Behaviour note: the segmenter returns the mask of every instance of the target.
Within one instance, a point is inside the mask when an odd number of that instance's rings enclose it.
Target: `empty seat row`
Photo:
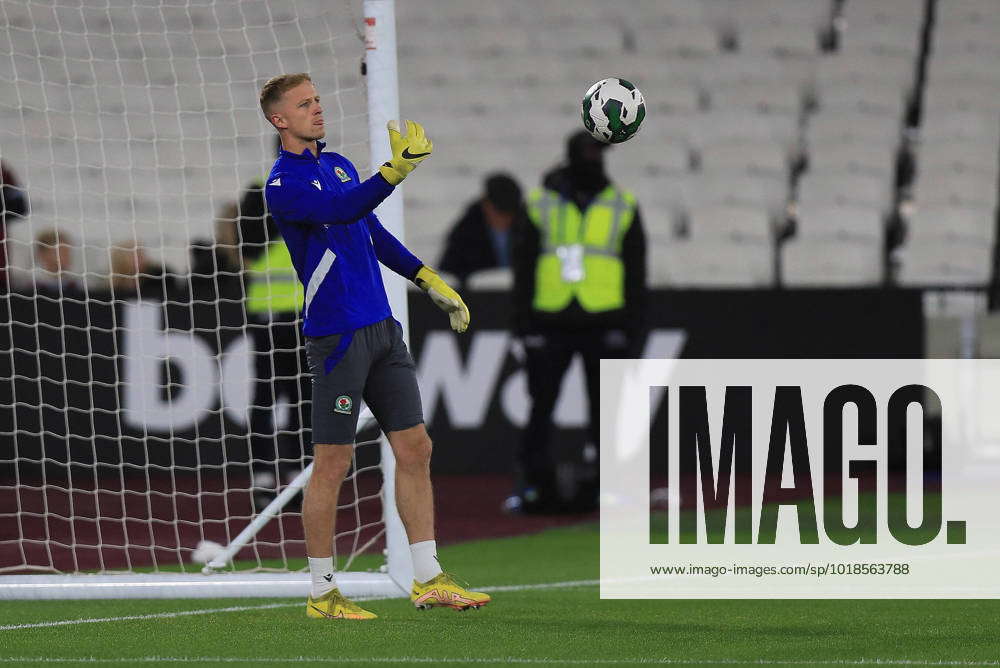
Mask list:
[[[681,175],[671,175],[658,179],[629,179],[627,173],[622,173],[612,165],[609,171],[611,178],[634,191],[642,209],[646,214],[665,217],[665,224],[653,233],[663,236],[673,236],[678,219],[699,208],[715,206],[745,207],[765,212],[771,220],[778,220],[785,216],[789,198],[788,179],[771,174],[756,174],[727,172],[713,173],[709,172]]]
[[[908,244],[901,253],[901,265],[897,281],[902,285],[926,287],[945,285],[970,286],[984,286],[990,279],[993,268],[992,264],[993,248],[982,244],[942,244],[936,241],[928,244],[916,243]]]
[[[991,247],[996,238],[996,223],[994,211],[986,207],[966,207],[950,205],[921,205],[907,220],[907,247],[914,245],[928,245],[956,243]]]
[[[766,288],[776,285],[775,255],[771,247],[764,244],[690,241],[654,247],[653,251],[660,260],[650,266],[650,284],[661,287]],[[882,284],[886,275],[881,249],[864,241],[852,240],[833,241],[800,239],[786,242],[779,251],[781,285],[788,287],[872,287]],[[914,245],[900,256],[897,283],[906,286],[923,287],[949,285],[959,287],[985,286],[991,276],[992,250],[981,247],[964,248]]]
[[[952,171],[960,173],[971,172],[981,172],[996,177],[1000,171],[1000,148],[988,142],[937,137],[921,141],[916,148],[918,165],[923,169],[931,172]]]
[[[803,175],[798,184],[797,201],[801,207],[825,206],[840,206],[861,205],[888,214],[893,200],[893,182],[882,175],[859,172],[825,171],[817,169],[812,169]]]
[[[945,112],[954,110],[961,111],[1000,112],[1000,81],[964,80],[956,79],[939,81],[935,79],[928,82],[925,87],[923,104],[926,109]]]
[[[946,205],[991,209],[997,205],[997,194],[998,188],[996,171],[956,171],[948,167],[936,168],[929,166],[919,165],[913,190],[915,201],[921,205]]]

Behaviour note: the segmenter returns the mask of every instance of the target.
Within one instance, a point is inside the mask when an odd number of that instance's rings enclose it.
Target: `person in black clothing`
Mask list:
[[[290,277],[254,267],[270,253],[270,263],[277,264],[287,252],[277,226],[266,207],[262,183],[253,183],[243,192],[238,209],[238,241],[243,262],[248,330],[253,342],[255,376],[252,401],[249,413],[249,431],[255,506],[259,511],[276,496],[280,476],[290,477],[299,471],[306,442],[312,442],[305,432],[310,426],[311,378],[301,338],[299,314],[301,299],[287,308],[276,300],[278,308],[269,302],[271,297],[283,294],[282,283]],[[282,431],[277,430],[275,411],[279,397],[284,397],[291,410],[288,423]],[[255,280],[262,281],[272,294],[262,300],[255,300],[251,283]]]
[[[23,219],[27,215],[29,208],[27,197],[16,176],[8,164],[0,159],[0,292],[6,291],[7,286],[6,265],[6,246],[5,241],[7,225]]]
[[[597,507],[597,462],[594,454],[572,500],[563,500],[557,491],[555,460],[550,450],[554,410],[564,376],[574,356],[580,354],[585,368],[589,409],[589,437],[592,447],[599,443],[599,359],[640,357],[645,338],[646,280],[646,241],[638,206],[632,194],[610,182],[604,168],[604,151],[608,148],[582,130],[568,138],[566,162],[544,176],[543,187],[529,196],[528,220],[515,227],[513,248],[515,333],[523,344],[532,408],[516,455],[517,477],[514,494],[505,502],[506,510],[516,512],[588,511]]]
[[[485,178],[483,195],[468,206],[449,234],[445,250],[439,264],[440,270],[453,274],[464,284],[470,274],[485,269],[510,266],[511,229],[524,215],[524,204],[521,189],[512,177],[503,173],[494,173]]]
[[[115,243],[110,250],[110,266],[109,287],[113,300],[129,300],[136,299],[158,301],[175,300],[178,296],[180,289],[175,275],[167,270],[162,264],[157,264],[149,259],[141,243],[132,238]]]

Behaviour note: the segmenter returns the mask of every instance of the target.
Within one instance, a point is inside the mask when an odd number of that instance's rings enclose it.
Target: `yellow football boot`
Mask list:
[[[317,599],[313,599],[310,595],[307,601],[307,616],[311,618],[330,619],[366,620],[378,618],[375,614],[362,608],[342,595],[336,588]]]
[[[459,610],[477,609],[491,602],[491,597],[485,593],[470,591],[455,582],[453,578],[445,573],[441,573],[427,582],[421,583],[414,581],[410,599],[416,608],[422,610],[440,606],[453,608]]]

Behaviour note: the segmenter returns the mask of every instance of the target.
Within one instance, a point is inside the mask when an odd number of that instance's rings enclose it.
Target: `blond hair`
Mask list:
[[[266,82],[262,88],[260,94],[260,104],[262,111],[266,118],[270,121],[270,115],[275,104],[279,102],[283,94],[287,91],[307,81],[313,81],[308,73],[296,73],[294,74],[284,74],[273,77]]]

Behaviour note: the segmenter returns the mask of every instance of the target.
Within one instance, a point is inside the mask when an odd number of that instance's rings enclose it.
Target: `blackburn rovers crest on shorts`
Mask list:
[[[351,177],[348,174],[343,168],[339,166],[335,166],[334,170],[336,175],[340,180],[342,182],[346,182],[351,181]]]
[[[342,395],[337,397],[334,404],[334,412],[342,414],[351,414],[353,407],[352,399],[347,395]]]

